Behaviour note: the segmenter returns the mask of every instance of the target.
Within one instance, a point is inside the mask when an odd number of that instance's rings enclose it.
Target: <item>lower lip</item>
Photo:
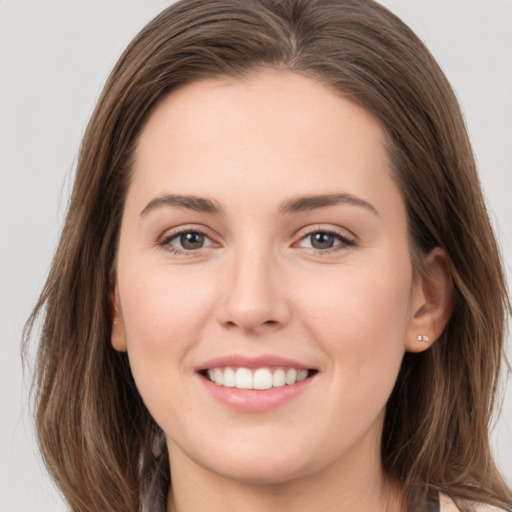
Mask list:
[[[198,375],[208,392],[219,402],[233,409],[244,412],[263,412],[277,408],[294,399],[308,388],[314,379],[314,375],[300,382],[294,384],[263,390],[246,390],[218,385],[198,374]]]

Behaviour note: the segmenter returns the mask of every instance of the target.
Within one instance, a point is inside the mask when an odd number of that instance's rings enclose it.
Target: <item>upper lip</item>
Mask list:
[[[251,369],[269,367],[283,367],[288,368],[303,369],[307,370],[312,368],[294,360],[275,355],[263,355],[252,357],[236,354],[232,354],[208,360],[194,369],[198,372],[215,368],[232,367],[241,367]]]

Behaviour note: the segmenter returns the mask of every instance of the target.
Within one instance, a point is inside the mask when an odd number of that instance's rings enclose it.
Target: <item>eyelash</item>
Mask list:
[[[305,233],[298,241],[292,245],[295,246],[313,235],[320,234],[332,236],[340,242],[336,245],[325,249],[316,249],[313,247],[309,248],[316,254],[324,255],[356,245],[356,241],[336,231],[323,228],[314,228]],[[179,255],[190,256],[206,247],[201,247],[195,250],[191,249],[182,249],[172,246],[171,242],[179,238],[184,235],[191,234],[201,235],[212,242],[211,237],[205,232],[207,231],[197,228],[191,229],[184,229],[167,236],[157,243],[158,245],[175,255]]]
[[[356,244],[356,240],[340,233],[336,231],[318,227],[310,230],[300,238],[300,240],[293,245],[295,245],[317,234],[328,235],[334,237],[339,243],[331,247],[324,249],[316,249],[313,247],[309,248],[316,254],[325,255],[357,245]]]
[[[183,229],[164,237],[158,244],[160,246],[174,255],[179,255],[190,256],[199,251],[197,250],[190,250],[177,248],[170,245],[172,241],[179,238],[184,235],[191,234],[197,234],[202,236],[206,238],[211,241],[211,239],[205,231],[199,228],[192,228],[188,229]],[[199,248],[202,249],[203,247]]]

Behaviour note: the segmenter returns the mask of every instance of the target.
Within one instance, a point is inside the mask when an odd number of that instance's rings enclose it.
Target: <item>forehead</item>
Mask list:
[[[316,132],[320,131],[326,143],[331,141],[324,136],[331,135],[340,144],[349,139],[352,146],[359,141],[367,143],[371,140],[384,143],[385,136],[377,121],[367,112],[347,99],[340,93],[310,78],[288,71],[266,70],[242,79],[223,77],[202,80],[181,86],[174,90],[159,103],[150,116],[139,138],[137,154],[143,155],[145,149],[161,143],[170,143],[168,136],[172,135],[177,138],[176,143],[202,140],[202,144],[224,137],[226,142],[245,142],[244,147],[254,147],[260,142],[268,143],[273,140],[283,145],[287,133],[296,137],[301,134],[304,139],[313,140]],[[243,138],[243,133],[251,133],[251,138]],[[319,139],[313,142],[318,147]]]
[[[242,195],[249,190],[268,197],[270,189],[291,195],[307,192],[329,193],[331,187],[341,186],[345,192],[364,193],[381,188],[383,180],[390,180],[384,132],[376,120],[365,110],[313,79],[289,72],[265,71],[244,79],[223,78],[203,80],[177,88],[161,101],[150,116],[141,133],[135,155],[131,190],[148,197],[159,193],[172,192],[177,186],[179,193],[208,194],[215,191],[222,195],[227,186]]]

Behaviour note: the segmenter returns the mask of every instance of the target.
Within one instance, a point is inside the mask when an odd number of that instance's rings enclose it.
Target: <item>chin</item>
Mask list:
[[[282,484],[302,478],[321,470],[326,460],[325,456],[316,457],[322,451],[320,446],[317,451],[310,449],[307,445],[294,443],[275,442],[271,443],[243,441],[239,440],[239,442],[221,443],[208,449],[194,449],[195,453],[184,454],[208,472],[222,478],[248,485],[268,486]],[[312,441],[309,446],[315,446]],[[216,446],[223,446],[220,450]]]
[[[284,484],[306,476],[310,472],[312,468],[302,460],[300,463],[288,460],[277,460],[270,458],[267,460],[235,460],[231,459],[227,460],[225,464],[205,468],[223,478],[239,482],[240,483],[253,486],[268,486]]]

